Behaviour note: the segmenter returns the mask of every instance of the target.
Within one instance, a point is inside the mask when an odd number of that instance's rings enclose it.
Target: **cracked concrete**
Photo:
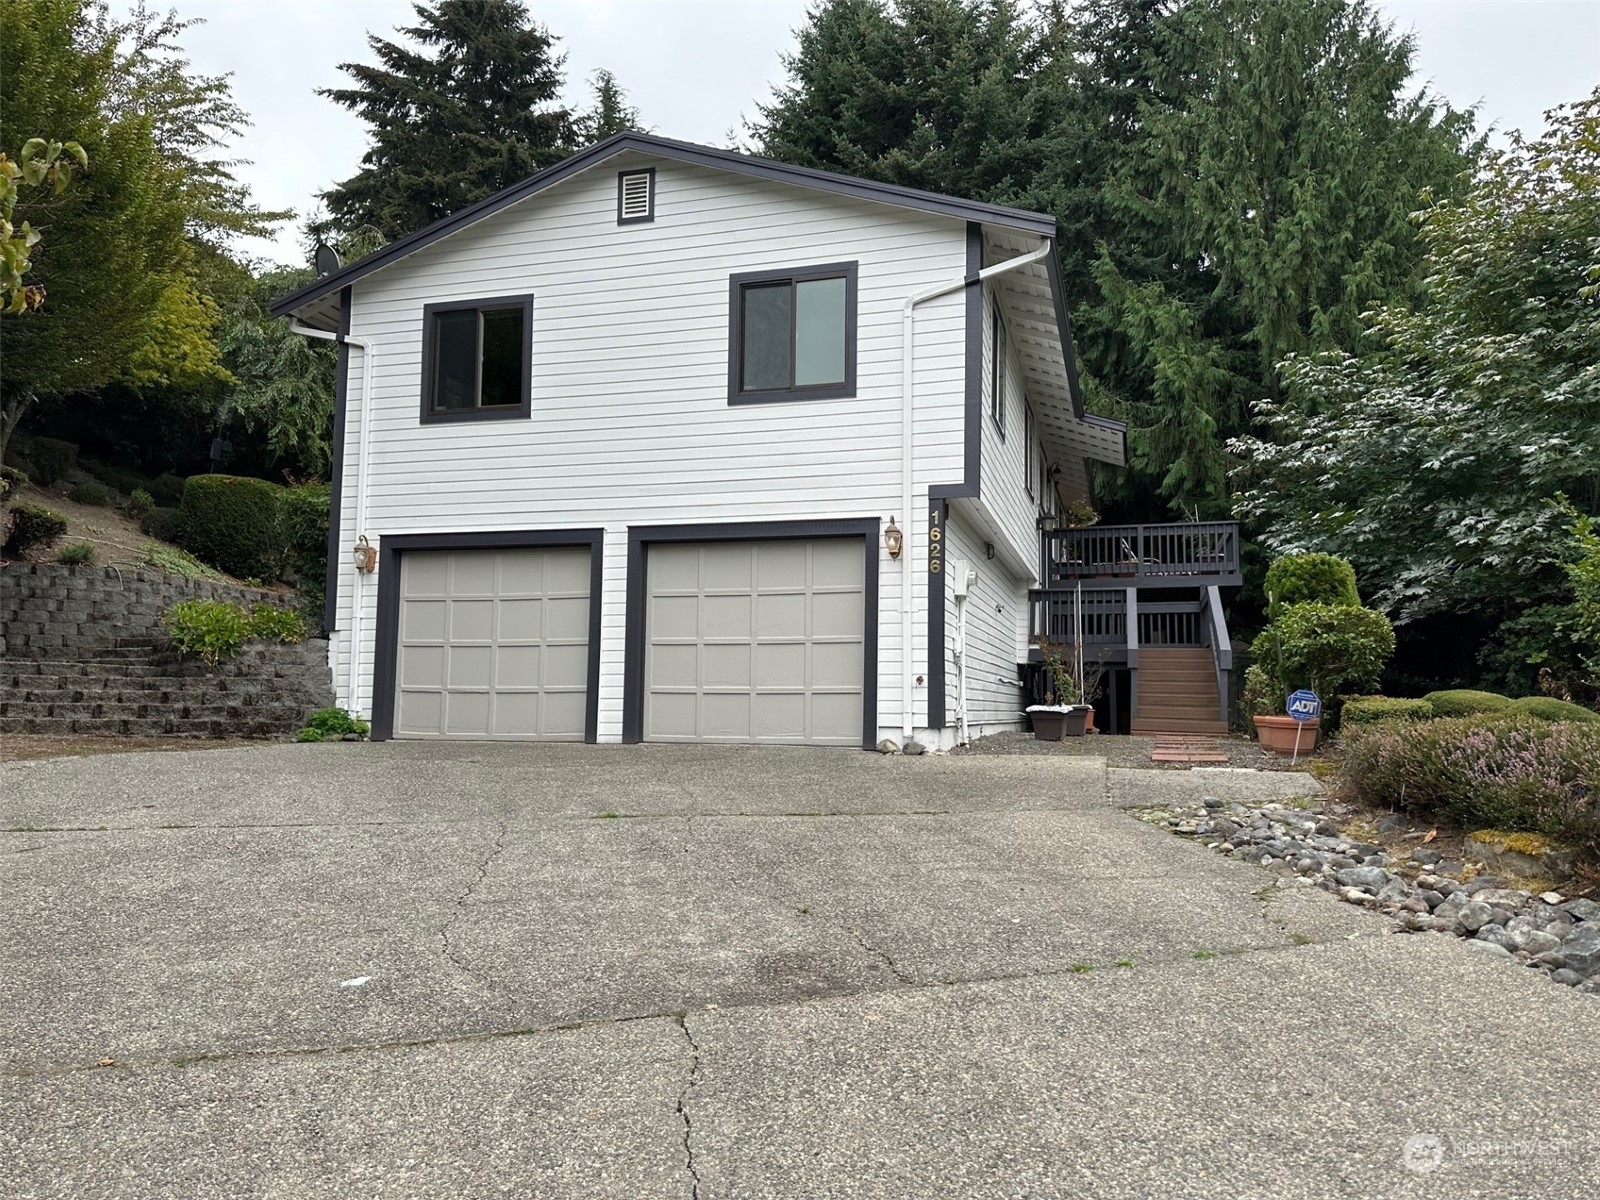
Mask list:
[[[1309,790],[1306,777],[1112,771],[1095,759],[884,757],[784,750],[387,744],[110,757],[0,769],[0,852],[12,850],[0,900],[0,1191],[9,1196],[477,1194],[663,1197],[990,1195],[1374,1195],[1415,1190],[1398,1154],[1410,1133],[1433,1132],[1460,1148],[1428,1182],[1455,1195],[1588,1195],[1600,1038],[1592,1005],[1433,939],[1392,936],[1389,923],[1316,892],[1265,889],[1267,876],[1124,816],[1161,787],[1225,796]],[[1545,1145],[1539,1161],[1468,1153],[1494,1138]]]

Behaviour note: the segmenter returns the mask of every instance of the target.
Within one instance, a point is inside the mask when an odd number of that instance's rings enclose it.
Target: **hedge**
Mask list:
[[[1363,726],[1395,721],[1422,721],[1430,719],[1434,716],[1433,706],[1426,700],[1394,698],[1379,696],[1353,696],[1345,699],[1342,710],[1342,721],[1349,726]]]
[[[1329,554],[1307,553],[1280,557],[1272,562],[1266,575],[1265,590],[1272,596],[1272,615],[1289,606],[1308,602],[1347,607],[1360,607],[1360,601],[1353,567],[1348,561]]]
[[[184,488],[179,544],[197,558],[240,579],[275,579],[282,565],[283,543],[280,518],[279,487],[259,479],[213,474],[189,477]]]
[[[1553,697],[1541,696],[1530,696],[1511,701],[1507,711],[1528,714],[1545,720],[1600,724],[1600,713]]]
[[[67,532],[67,520],[59,513],[46,507],[25,503],[18,503],[12,507],[3,545],[0,550],[8,558],[19,559],[36,549],[48,549]]]
[[[1465,689],[1435,691],[1422,697],[1432,705],[1436,717],[1463,717],[1500,711],[1506,709],[1511,703],[1511,698],[1495,693]]]

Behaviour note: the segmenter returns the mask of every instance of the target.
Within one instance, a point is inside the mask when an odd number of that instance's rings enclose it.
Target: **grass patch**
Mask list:
[[[1131,968],[1135,965],[1133,960],[1128,958],[1120,958],[1115,961],[1115,966],[1121,968]]]
[[[1085,974],[1090,973],[1093,969],[1093,964],[1086,962],[1077,962],[1072,965],[1071,969],[1074,974]]]
[[[141,565],[154,567],[168,573],[192,579],[196,578],[222,582],[226,582],[228,577],[220,571],[201,562],[185,551],[177,547],[149,541],[141,547],[139,561]]]
[[[1196,960],[1207,961],[1214,960],[1217,956],[1216,952],[1208,950],[1201,950],[1192,953],[1191,957]]]

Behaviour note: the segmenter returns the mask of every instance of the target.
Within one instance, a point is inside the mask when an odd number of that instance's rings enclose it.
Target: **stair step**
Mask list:
[[[1190,719],[1148,719],[1142,711],[1139,717],[1133,721],[1131,731],[1135,735],[1147,736],[1165,733],[1204,733],[1221,735],[1229,732],[1226,723],[1214,717],[1210,720]]]

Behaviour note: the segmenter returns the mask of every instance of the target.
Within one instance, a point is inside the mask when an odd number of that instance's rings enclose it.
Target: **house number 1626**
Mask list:
[[[942,512],[940,508],[935,508],[930,511],[930,522],[928,548],[928,570],[931,575],[941,573],[943,564]]]

